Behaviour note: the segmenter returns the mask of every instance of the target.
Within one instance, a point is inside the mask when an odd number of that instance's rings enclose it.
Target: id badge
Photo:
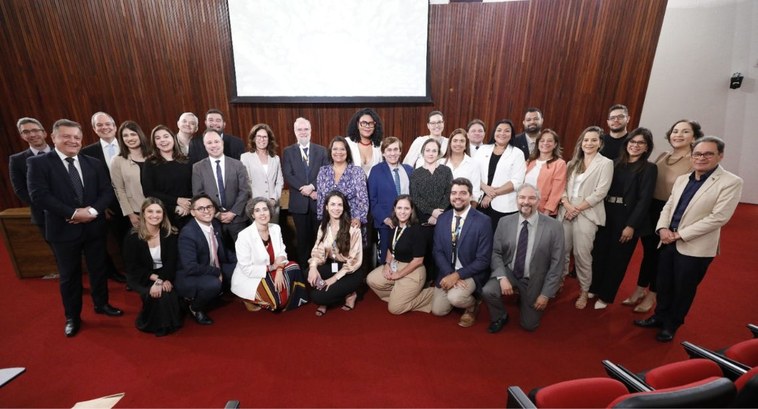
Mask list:
[[[390,268],[392,272],[397,272],[398,268],[398,264],[397,260],[393,259],[390,263]]]
[[[338,263],[334,262],[332,262],[331,265],[331,270],[333,274],[336,274],[339,270],[339,268]]]

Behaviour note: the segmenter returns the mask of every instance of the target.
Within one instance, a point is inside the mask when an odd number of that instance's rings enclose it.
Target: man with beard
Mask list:
[[[224,132],[226,124],[223,114],[219,109],[209,109],[206,114],[205,120],[206,130],[212,130],[219,134],[222,140],[225,155],[237,160],[239,160],[241,156],[245,151],[245,143],[238,137]],[[209,156],[205,148],[203,138],[198,135],[190,140],[188,151],[188,158],[190,163],[193,164]]]
[[[520,325],[528,331],[533,331],[539,326],[540,320],[550,298],[554,297],[560,285],[564,254],[564,237],[561,223],[555,219],[537,212],[541,192],[535,187],[526,183],[520,186],[517,192],[517,201],[519,212],[501,219],[495,233],[491,265],[492,275],[483,290],[483,297],[490,313],[490,325],[487,330],[491,333],[498,333],[508,321],[508,315],[504,308],[501,295],[514,295],[514,288],[520,295]]]
[[[529,158],[530,154],[535,148],[536,140],[540,133],[544,120],[541,109],[532,107],[527,109],[523,122],[524,128],[524,132],[514,136],[513,145],[521,149],[524,154],[525,160]]]
[[[612,106],[609,110],[607,121],[609,130],[609,133],[602,136],[604,144],[600,152],[602,155],[614,161],[619,156],[623,141],[627,134],[627,125],[630,118],[628,114],[628,110],[626,106],[619,104]]]
[[[490,220],[487,216],[471,207],[472,193],[473,189],[470,181],[465,178],[457,178],[452,181],[450,200],[453,209],[446,211],[440,215],[435,228],[433,244],[433,256],[438,269],[437,279],[434,287],[424,291],[433,291],[431,311],[435,316],[443,316],[449,313],[454,306],[465,310],[458,324],[462,327],[469,327],[474,325],[479,308],[480,301],[476,299],[474,292],[480,292],[489,275],[489,267],[492,248],[492,229]]]

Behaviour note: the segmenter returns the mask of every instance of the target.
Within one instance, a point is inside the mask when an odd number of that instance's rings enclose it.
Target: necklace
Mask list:
[[[363,142],[363,139],[362,139],[358,141],[360,142],[359,143],[364,146],[370,146],[372,143],[372,141],[370,140],[366,143]]]

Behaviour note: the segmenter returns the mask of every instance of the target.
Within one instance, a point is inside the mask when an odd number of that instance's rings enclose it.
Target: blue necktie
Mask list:
[[[394,170],[393,168],[393,177],[397,195],[401,195],[401,184],[399,174],[399,168],[395,168]]]
[[[218,187],[219,195],[219,199],[221,207],[225,210],[226,209],[225,196],[225,190],[222,171],[220,165],[220,160],[216,160],[216,175]]]
[[[513,271],[516,278],[521,278],[524,276],[525,268],[525,262],[528,244],[528,221],[524,220],[523,222],[523,226],[519,235],[519,240],[518,238],[516,257],[514,263],[514,267]]]
[[[76,196],[78,205],[82,206],[83,202],[83,183],[81,179],[80,175],[78,171],[74,165],[74,158],[68,157],[64,159],[68,162],[68,171]]]

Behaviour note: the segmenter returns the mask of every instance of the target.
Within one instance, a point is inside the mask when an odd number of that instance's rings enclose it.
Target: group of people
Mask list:
[[[53,150],[46,144],[44,127],[32,117],[18,120],[18,131],[31,148],[11,157],[11,177],[18,196],[31,206],[33,218],[54,251],[59,268],[68,337],[79,332],[82,303],[80,253],[87,258],[95,312],[115,316],[123,312],[107,302],[105,235],[109,225],[127,225],[110,232],[129,230],[122,242],[128,286],[140,294],[144,305],[135,323],[140,330],[165,336],[181,327],[184,303],[198,324],[212,324],[207,312],[222,294],[236,294],[250,311],[291,309],[310,302],[321,317],[333,306],[353,310],[364,283],[387,303],[391,314],[421,311],[440,316],[461,309],[460,326],[473,326],[482,300],[489,308],[491,333],[499,332],[509,319],[501,296],[519,296],[521,327],[535,331],[550,299],[561,289],[572,263],[581,288],[574,307],[584,309],[593,297],[595,310],[613,303],[638,240],[642,239],[644,254],[636,290],[621,303],[647,313],[657,304],[653,317],[633,322],[638,326],[659,328],[658,341],[670,341],[689,310],[696,288],[717,251],[720,227],[729,220],[740,198],[742,180],[719,166],[725,146],[721,138],[704,136],[697,121],[678,120],[665,135],[673,150],[649,162],[655,139],[645,127],[626,132],[630,114],[624,105],[615,105],[608,110],[608,133],[598,126],[587,127],[578,138],[571,161],[563,161],[559,134],[543,127],[542,111],[530,107],[523,118],[524,132],[518,135],[511,120],[496,121],[486,144],[486,124],[477,118],[445,137],[443,113],[434,110],[426,117],[429,134],[415,138],[403,160],[403,141],[385,134],[380,115],[370,107],[357,111],[348,124],[345,135],[332,138],[327,148],[311,142],[311,124],[305,117],[294,120],[295,143],[285,148],[280,161],[275,134],[266,123],[253,126],[246,140],[224,133],[224,115],[214,108],[206,113],[204,133],[197,135],[198,119],[192,112],[180,115],[177,134],[162,124],[153,129],[148,139],[137,123],[127,120],[117,128],[112,116],[98,111],[91,122],[101,141],[82,149],[82,128],[76,121],[58,120],[52,128]],[[289,187],[288,213],[293,218],[296,234],[296,257],[287,254],[278,222],[284,181]]]

